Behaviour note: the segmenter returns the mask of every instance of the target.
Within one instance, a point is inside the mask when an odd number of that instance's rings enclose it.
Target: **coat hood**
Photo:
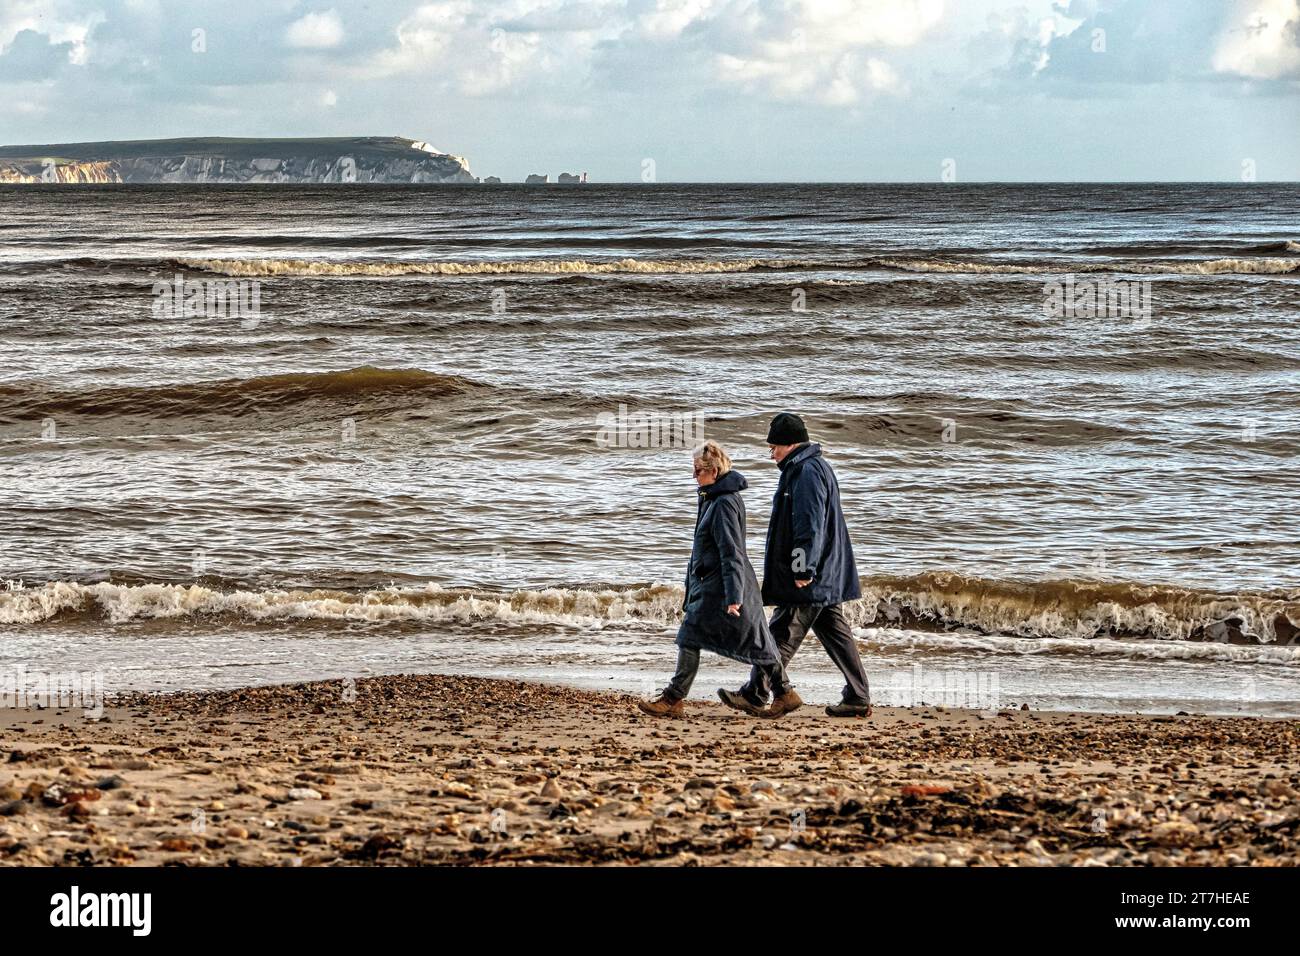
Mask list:
[[[721,495],[742,491],[748,487],[748,482],[742,474],[733,469],[720,476],[713,484],[699,488],[698,492],[700,496],[711,500]]]

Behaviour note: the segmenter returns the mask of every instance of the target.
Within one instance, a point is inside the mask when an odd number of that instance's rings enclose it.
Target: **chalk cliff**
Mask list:
[[[206,138],[0,147],[0,183],[477,183],[464,158],[441,152],[424,142],[394,137],[357,137],[320,139],[236,139]]]

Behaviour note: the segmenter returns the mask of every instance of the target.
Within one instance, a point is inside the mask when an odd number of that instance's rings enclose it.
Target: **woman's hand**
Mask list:
[[[732,616],[739,616],[739,610],[741,606],[740,604],[732,604],[727,607],[727,613]]]

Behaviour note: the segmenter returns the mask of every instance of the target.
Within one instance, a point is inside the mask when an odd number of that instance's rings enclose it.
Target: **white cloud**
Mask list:
[[[782,7],[759,6],[747,0],[733,0],[715,7],[699,27],[707,32],[715,49],[716,77],[755,93],[764,93],[780,99],[810,100],[829,105],[848,105],[871,93],[900,92],[906,85],[892,65],[878,53],[883,49],[913,46],[944,18],[943,0],[809,0]]]
[[[649,56],[654,65],[695,81],[725,85],[774,98],[844,105],[873,93],[901,92],[907,85],[885,53],[914,45],[944,18],[944,0],[796,0],[778,5],[751,0],[659,0],[631,5],[611,0],[584,0],[578,4],[554,0],[431,0],[411,12],[395,29],[396,43],[371,58],[359,71],[369,77],[431,72],[446,86],[472,96],[568,81],[571,91],[590,78],[595,61],[621,78],[641,73]]]
[[[889,64],[876,58],[868,58],[867,63],[867,74],[868,80],[873,89],[892,92],[900,88],[901,82],[897,73]]]
[[[69,63],[84,65],[86,58],[86,39],[93,27],[105,20],[104,14],[98,11],[85,12],[77,9],[80,5],[62,0],[6,0],[0,7],[0,52],[14,41],[18,33],[29,30],[44,34],[55,44],[68,43],[72,45],[68,54]]]
[[[595,44],[614,35],[604,15],[607,9],[593,5],[576,12],[559,0],[508,0],[496,3],[461,0],[435,0],[417,8],[396,26],[396,45],[383,49],[356,70],[363,78],[380,78],[405,74],[416,74],[465,96],[483,96],[511,89],[525,89],[534,93],[557,84],[570,89],[580,87],[589,70]]]
[[[341,19],[335,10],[331,9],[326,11],[309,13],[291,24],[286,31],[286,41],[289,46],[307,49],[329,49],[337,46],[344,40],[344,29]]]
[[[374,59],[368,72],[378,77],[422,70],[433,66],[451,46],[453,38],[465,30],[473,6],[465,0],[440,0],[440,2],[424,4],[399,23],[396,29],[397,45],[383,51]]]
[[[1255,79],[1278,79],[1300,75],[1300,0],[1237,0],[1226,30],[1220,35],[1211,64],[1217,72],[1234,74]]]
[[[666,39],[678,36],[691,24],[703,18],[713,4],[713,0],[656,0],[654,6],[645,10],[639,15],[638,25],[647,36],[657,39]]]

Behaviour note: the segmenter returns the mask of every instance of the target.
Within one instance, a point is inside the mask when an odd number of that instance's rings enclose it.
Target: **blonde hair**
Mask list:
[[[712,440],[708,440],[697,446],[692,453],[694,461],[701,463],[706,467],[714,470],[719,477],[732,469],[732,462],[730,458],[720,445]]]

